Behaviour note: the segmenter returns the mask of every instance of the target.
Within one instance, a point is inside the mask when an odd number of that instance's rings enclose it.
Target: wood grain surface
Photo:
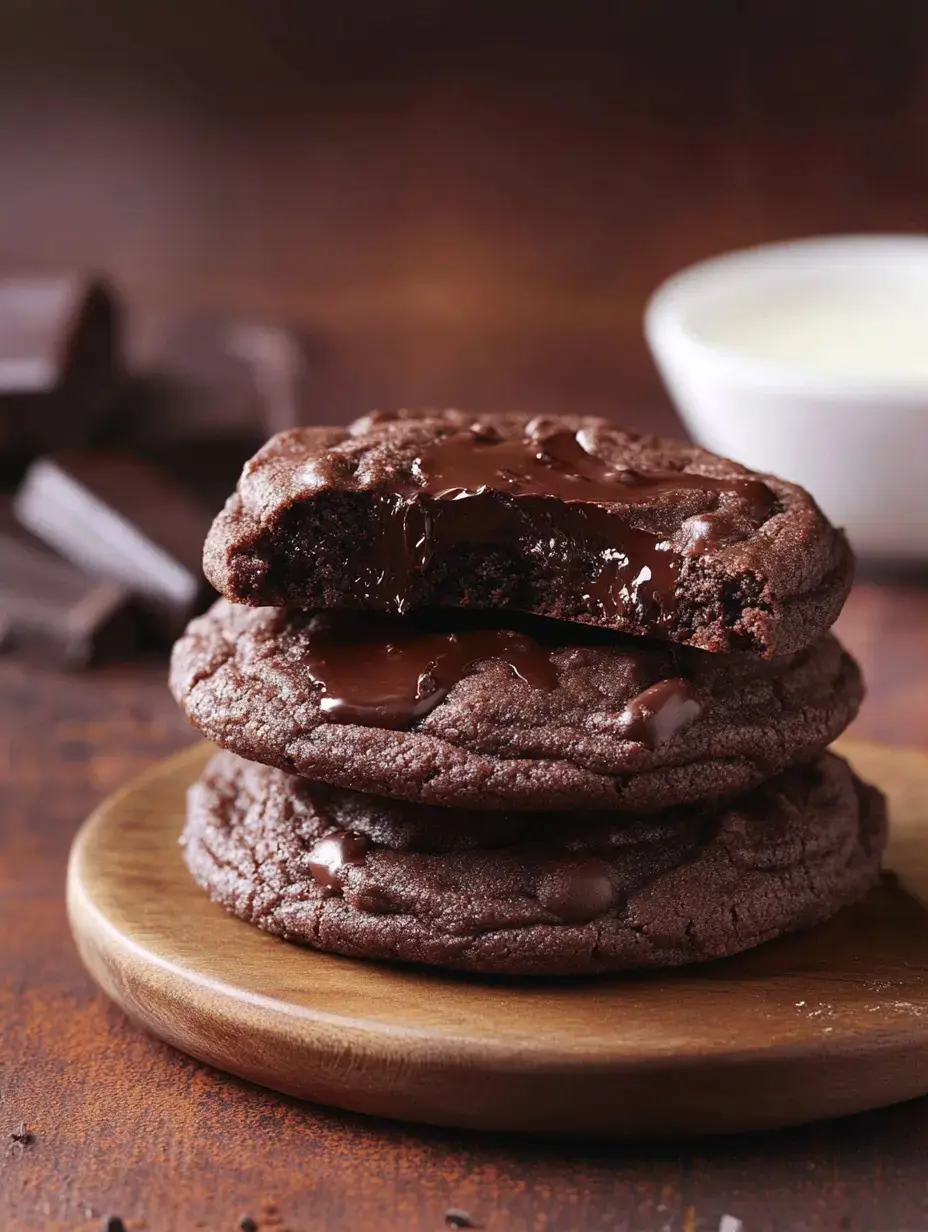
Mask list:
[[[140,1025],[189,1054],[261,1085],[322,1104],[404,1120],[471,1129],[643,1139],[776,1128],[883,1106],[928,1093],[928,849],[928,753],[844,740],[838,746],[862,777],[881,786],[888,798],[893,831],[886,867],[904,886],[888,878],[866,898],[821,927],[721,962],[666,972],[572,981],[487,981],[441,972],[354,961],[288,944],[232,917],[207,899],[184,868],[177,842],[186,814],[186,795],[214,750],[203,742],[156,766],[108,799],[81,828],[72,850],[68,878],[69,919],[82,959],[103,990]]]

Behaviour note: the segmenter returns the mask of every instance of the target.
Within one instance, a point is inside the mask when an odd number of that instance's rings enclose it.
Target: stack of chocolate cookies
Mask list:
[[[250,462],[206,540],[205,571],[224,598],[190,625],[174,651],[171,687],[192,722],[221,748],[191,791],[183,846],[190,873],[212,898],[236,915],[283,938],[342,954],[496,973],[562,975],[680,964],[728,955],[821,920],[864,893],[876,878],[885,835],[884,800],[825,747],[854,718],[863,694],[858,667],[828,631],[848,594],[854,564],[848,544],[802,489],[681,443],[627,434],[602,419],[405,411],[369,416],[346,428],[292,429],[273,438]]]

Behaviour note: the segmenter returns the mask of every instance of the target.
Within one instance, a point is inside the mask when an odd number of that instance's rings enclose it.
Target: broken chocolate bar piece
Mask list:
[[[195,493],[198,501],[213,514],[222,508],[230,490],[234,487],[248,458],[259,448],[262,442],[254,437],[235,437],[230,435],[211,438],[191,438],[149,442],[139,448],[139,455],[188,491]]]
[[[271,434],[304,423],[308,400],[309,365],[305,340],[297,332],[271,323],[214,314],[197,314],[173,322],[152,352],[149,398],[150,410],[137,424],[136,433],[141,440],[179,440],[210,437],[218,439],[253,434],[263,441]]]
[[[40,458],[30,468],[15,498],[15,514],[23,525],[79,568],[99,577],[114,580],[144,603],[145,610],[155,614],[164,633],[175,633],[195,609],[203,594],[198,549],[210,520],[208,512],[180,486],[143,461],[127,455],[72,452]]]
[[[115,582],[91,577],[41,547],[33,547],[19,538],[0,533],[0,650],[58,666],[83,667],[95,662],[125,657],[136,647],[136,629],[129,606],[129,593]]]
[[[518,610],[723,652],[749,651],[769,657],[793,652],[816,641],[836,619],[850,587],[854,563],[846,537],[826,520],[807,491],[773,476],[761,475],[690,444],[626,432],[604,420],[578,416],[474,415],[452,410],[379,413],[345,428],[300,428],[277,435],[251,460],[205,542],[204,565],[208,578],[229,600],[256,605],[364,609],[401,613],[441,606]]]
[[[103,282],[78,275],[0,278],[0,450],[7,458],[22,459],[46,449],[79,446],[92,441],[113,406],[122,380],[118,307],[112,292]]]

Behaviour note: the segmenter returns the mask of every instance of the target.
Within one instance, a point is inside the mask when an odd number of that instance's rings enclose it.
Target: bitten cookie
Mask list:
[[[319,620],[306,612],[250,608],[221,601],[192,623],[174,650],[170,684],[179,703],[204,736],[245,757],[343,787],[451,807],[534,810],[559,808],[655,811],[673,804],[741,792],[783,768],[815,757],[855,717],[863,690],[857,666],[831,635],[799,653],[769,662],[746,655],[722,656],[530,618],[501,629],[434,612],[427,621],[334,613]]]
[[[684,443],[630,434],[601,419],[424,411],[372,415],[347,428],[298,428],[272,438],[245,467],[237,489],[215,521],[205,546],[204,569],[212,584],[230,600],[256,605],[367,609],[398,613],[443,606],[520,610],[723,652],[748,650],[768,657],[792,652],[817,640],[834,623],[850,587],[854,563],[845,535],[830,525],[806,491]]]
[[[388,801],[310,782],[220,752],[200,780],[190,791],[183,852],[192,875],[214,900],[239,917],[286,939],[350,956],[404,961],[494,974],[569,975],[677,965],[722,957],[818,922],[863,894],[876,880],[885,834],[885,808],[880,793],[856,779],[845,762],[832,755],[784,773],[732,804],[677,808],[657,818],[591,814],[581,817],[471,814]]]

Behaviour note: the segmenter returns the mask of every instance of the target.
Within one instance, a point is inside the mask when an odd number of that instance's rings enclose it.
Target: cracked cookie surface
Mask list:
[[[426,964],[484,973],[565,976],[697,962],[736,953],[787,932],[811,926],[859,897],[875,882],[885,838],[885,808],[881,793],[859,781],[834,754],[785,772],[729,806],[689,806],[654,816],[489,814],[424,807],[317,784],[219,752],[190,791],[183,849],[192,876],[213,899],[238,917],[289,940],[350,956]]]
[[[655,811],[674,804],[742,792],[779,770],[814,757],[847,726],[858,710],[862,689],[858,667],[830,634],[805,651],[770,662],[746,655],[723,656],[529,618],[522,625],[544,646],[557,678],[554,688],[535,688],[498,657],[472,664],[433,708],[402,731],[331,721],[306,666],[313,634],[311,614],[274,608],[255,609],[220,601],[206,614],[193,621],[173,652],[171,680],[174,695],[193,723],[211,740],[247,758],[344,787],[438,805],[484,809],[602,809]],[[684,691],[689,710],[650,746],[629,715],[668,680]]]

